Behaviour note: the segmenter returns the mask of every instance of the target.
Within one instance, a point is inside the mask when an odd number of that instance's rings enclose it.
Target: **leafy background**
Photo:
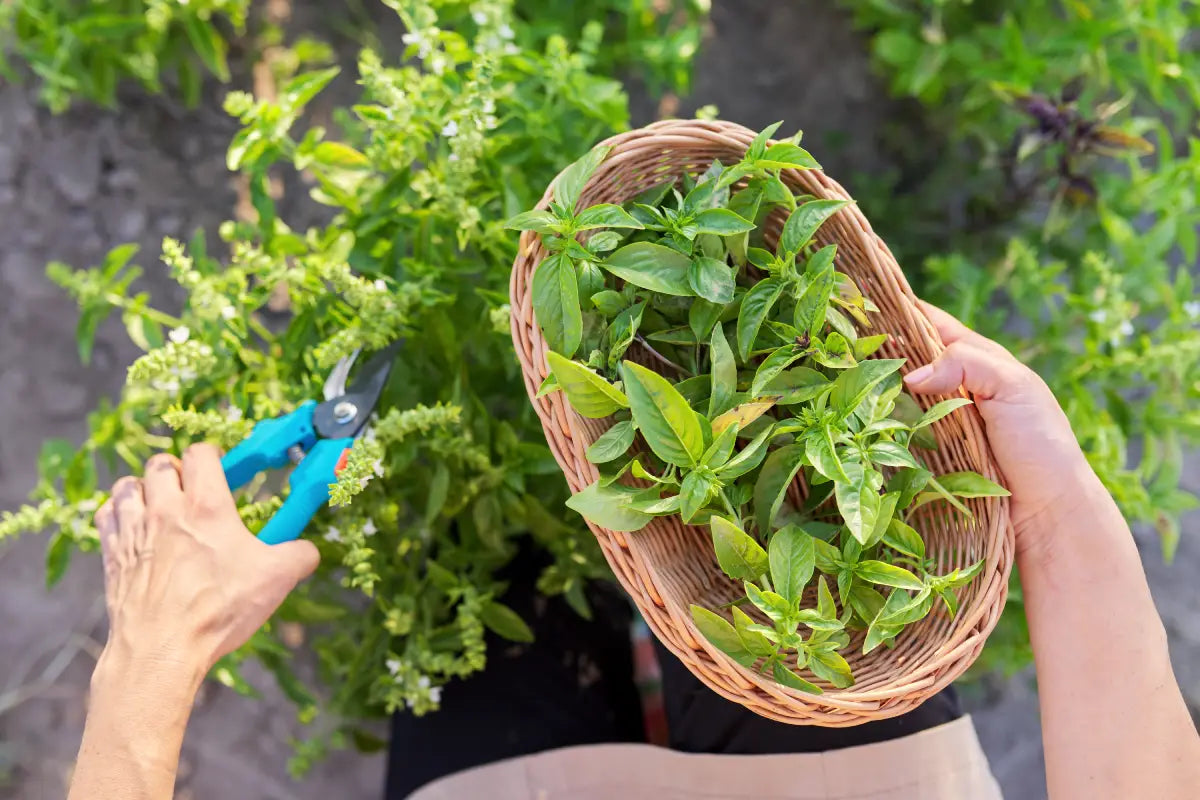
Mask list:
[[[1194,431],[1195,374],[1188,374],[1191,334],[1168,265],[1195,263],[1195,251],[1172,249],[1194,228],[1196,167],[1186,145],[1196,106],[1194,56],[1171,45],[1194,21],[1194,5],[1129,3],[847,2],[840,4],[880,35],[856,34],[850,17],[822,2],[779,3],[715,3],[709,37],[699,53],[692,94],[679,103],[678,114],[714,102],[725,116],[758,128],[781,117],[806,130],[806,143],[858,198],[912,271],[928,254],[953,254],[930,262],[934,285],[964,289],[943,300],[978,323],[1052,345],[1026,354],[1048,371],[1081,366],[1080,352],[1115,390],[1096,392],[1086,383],[1068,400],[1093,434],[1088,447],[1133,518],[1169,529],[1175,476],[1197,490],[1197,465],[1184,448]],[[14,508],[33,484],[40,442],[49,436],[81,437],[83,415],[120,385],[125,366],[135,355],[118,320],[99,329],[92,365],[80,368],[72,335],[76,306],[41,276],[44,263],[98,264],[112,246],[134,239],[152,256],[164,234],[182,238],[227,218],[239,195],[224,169],[225,148],[238,126],[218,111],[222,90],[203,78],[195,110],[164,96],[123,89],[118,114],[80,105],[56,118],[34,102],[36,90],[7,85],[0,90],[0,309],[0,396],[11,399],[0,416],[0,508]],[[13,665],[0,680],[0,766],[9,765],[13,776],[0,792],[23,797],[40,790],[56,797],[74,751],[90,659],[86,653],[102,635],[98,569],[80,558],[53,595],[43,588],[43,543],[29,536],[0,550],[0,622],[5,632],[0,663]],[[1026,120],[1001,99],[995,80],[1053,93],[1079,72],[1091,75],[1083,96],[1090,108],[1136,89],[1139,100],[1122,121],[1144,112],[1151,121],[1132,124],[1162,145],[1174,138],[1179,146],[1169,159],[1146,158],[1132,182],[1119,159],[1092,171],[1105,204],[1046,245],[1038,232],[1049,197],[1004,215],[971,199],[1004,196],[988,158]],[[342,754],[318,765],[299,789],[282,778],[295,725],[293,709],[261,678],[268,702],[253,704],[211,686],[189,734],[180,793],[198,796],[315,796],[331,788],[348,796],[374,796],[379,785],[379,761]],[[1027,673],[1009,680],[990,678],[969,689],[985,745],[1010,797],[1037,797],[1042,793],[1034,701]],[[1200,708],[1200,626],[1196,625],[1194,579],[1200,558],[1186,532],[1172,568],[1164,567],[1157,535],[1145,526],[1138,532],[1155,595],[1168,625],[1177,672],[1194,708]],[[394,43],[400,33],[386,11],[365,4],[335,18],[312,2],[296,6],[287,25],[292,36],[319,31],[352,70],[364,18],[379,24],[378,40]],[[289,184],[279,210],[297,229],[324,218]],[[317,120],[358,97],[345,76],[314,102]],[[1158,346],[1118,363],[1105,348],[1124,322],[1136,323],[1131,346]],[[1148,354],[1162,357],[1168,380],[1151,394],[1133,365]],[[228,61],[234,85],[248,88],[256,82],[249,56],[233,46]],[[678,78],[667,57],[665,68],[629,76],[632,87],[661,88],[664,78]],[[635,122],[651,119],[660,109],[652,91],[634,91]],[[139,285],[170,299],[173,283],[154,269]],[[1016,289],[1020,311],[990,299],[997,283]],[[1131,395],[1151,415],[1121,418],[1124,400]],[[1010,245],[1010,233],[1026,223],[1032,232]],[[1020,654],[998,652],[997,663],[1016,663]],[[1127,461],[1123,430],[1135,434]],[[1015,22],[1005,26],[1000,7],[1011,9]],[[25,3],[27,7],[62,8],[64,3]],[[1149,431],[1155,447],[1143,448],[1140,434]],[[1111,260],[1081,258],[1090,249]]]

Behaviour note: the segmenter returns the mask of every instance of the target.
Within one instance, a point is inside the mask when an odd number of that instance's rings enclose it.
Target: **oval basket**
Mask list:
[[[613,571],[637,605],[651,630],[698,678],[715,691],[763,716],[788,723],[839,727],[895,716],[914,708],[962,674],[976,658],[1004,607],[1014,548],[1007,501],[1001,498],[967,500],[975,521],[927,505],[918,510],[915,523],[941,572],[986,558],[984,571],[960,593],[959,613],[953,619],[939,601],[927,618],[903,630],[892,649],[881,647],[863,656],[861,632],[844,652],[857,682],[843,691],[805,674],[826,691],[819,696],[782,688],[770,678],[738,664],[709,643],[694,626],[688,609],[691,602],[714,608],[743,594],[718,568],[708,528],[686,526],[676,517],[658,517],[638,533],[616,533],[589,523]],[[703,172],[715,158],[728,165],[741,158],[755,134],[740,125],[717,121],[664,121],[607,139],[613,149],[582,192],[581,207],[603,202],[622,203],[670,177]],[[891,334],[878,356],[909,359],[904,371],[932,361],[944,348],[935,330],[916,305],[915,298],[897,262],[855,205],[842,209],[823,225],[816,237],[820,245],[837,243],[837,269],[849,274],[881,310],[874,318],[877,330]],[[532,312],[531,276],[546,253],[536,233],[524,232],[510,282],[512,336],[530,397],[551,448],[574,493],[597,480],[597,468],[585,459],[585,450],[612,422],[577,416],[560,391],[534,398],[546,374],[546,344]],[[974,407],[965,407],[934,425],[939,450],[920,452],[935,474],[971,469],[1001,481]],[[849,199],[842,187],[820,171],[785,170],[781,177],[797,194]],[[767,220],[765,236],[772,245],[782,226],[782,215]],[[917,399],[927,408],[944,397],[924,397]],[[548,189],[538,208],[547,208],[551,195]],[[805,491],[798,482],[792,493]]]

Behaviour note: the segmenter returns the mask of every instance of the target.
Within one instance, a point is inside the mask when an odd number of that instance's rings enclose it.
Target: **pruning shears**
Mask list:
[[[289,478],[290,494],[259,534],[260,541],[273,544],[294,540],[300,535],[314,514],[329,501],[329,486],[337,481],[337,475],[345,465],[349,450],[355,439],[364,433],[389,377],[399,342],[395,342],[373,355],[363,364],[349,390],[346,385],[359,351],[339,360],[325,380],[323,402],[306,401],[290,413],[258,422],[249,436],[223,457],[222,464],[230,490],[237,490],[262,471],[280,468],[291,462],[297,463]]]

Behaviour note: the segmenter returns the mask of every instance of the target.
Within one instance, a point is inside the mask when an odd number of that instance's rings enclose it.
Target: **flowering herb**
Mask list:
[[[561,391],[579,415],[612,419],[614,424],[586,451],[601,477],[567,502],[589,520],[613,531],[637,531],[662,515],[710,528],[716,562],[743,593],[728,617],[693,604],[693,621],[712,644],[745,666],[753,666],[787,687],[819,693],[818,681],[843,689],[854,681],[844,656],[853,631],[864,631],[863,653],[893,642],[906,626],[927,616],[939,600],[952,615],[958,608],[957,591],[983,570],[983,562],[937,575],[913,513],[928,503],[945,503],[944,512],[972,516],[960,499],[1006,495],[1006,490],[973,471],[935,476],[909,447],[937,447],[928,426],[971,401],[949,398],[924,411],[902,391],[900,359],[872,358],[888,335],[870,332],[876,307],[838,266],[836,245],[819,246],[814,235],[847,201],[797,197],[780,181],[780,170],[816,168],[816,161],[792,139],[769,143],[778,123],[760,133],[737,164],[714,163],[703,173],[653,188],[631,203],[575,208],[584,185],[609,152],[600,146],[564,170],[554,184],[551,206],[512,217],[508,227],[540,233],[548,253],[533,274],[534,313],[550,347],[546,391]],[[778,208],[788,215],[776,243],[763,239],[763,221]],[[799,475],[810,490],[804,503],[791,503],[787,491]]]

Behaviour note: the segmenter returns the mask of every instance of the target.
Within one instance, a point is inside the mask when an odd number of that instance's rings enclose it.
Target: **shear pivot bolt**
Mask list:
[[[358,409],[354,403],[347,401],[342,401],[335,406],[333,412],[335,420],[339,424],[344,424],[354,419],[358,413]]]

